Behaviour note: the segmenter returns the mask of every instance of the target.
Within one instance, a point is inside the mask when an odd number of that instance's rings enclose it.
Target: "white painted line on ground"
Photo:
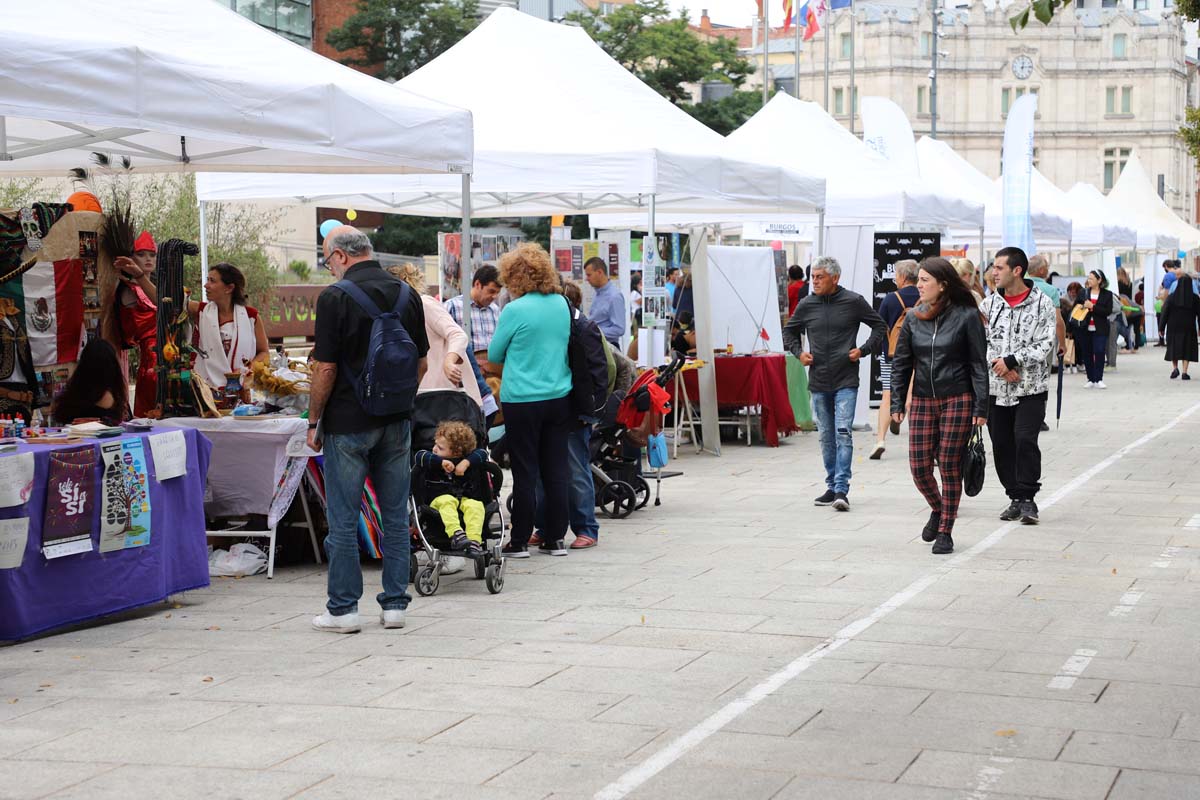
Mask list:
[[[968,796],[968,800],[985,800],[1005,771],[997,765],[1012,764],[1015,759],[993,755],[985,765],[977,772],[974,790]]]
[[[1124,616],[1130,614],[1142,597],[1145,592],[1137,590],[1130,590],[1123,595],[1118,604],[1109,613],[1109,617],[1115,617]]]
[[[1064,690],[1070,689],[1092,660],[1097,655],[1097,651],[1088,649],[1078,649],[1073,656],[1066,660],[1055,677],[1047,684],[1047,688]]]
[[[1160,561],[1153,562],[1153,566],[1157,568],[1169,568],[1173,559],[1180,553],[1181,548],[1172,546],[1165,549],[1160,555]]]
[[[1189,528],[1200,528],[1200,514],[1196,514],[1182,527]]]
[[[594,800],[621,800],[799,675],[904,605],[942,577],[998,544],[1019,523],[1006,523],[969,549],[946,560],[887,600],[865,616],[849,624],[695,726],[594,795]],[[1123,447],[1061,487],[1041,505],[1042,510],[1053,507],[1124,456],[1174,428],[1200,409],[1197,403],[1167,423]]]

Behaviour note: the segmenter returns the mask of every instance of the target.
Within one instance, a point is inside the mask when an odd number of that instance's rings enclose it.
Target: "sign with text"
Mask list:
[[[322,285],[281,285],[273,288],[267,302],[266,314],[263,318],[265,330],[268,338],[275,339],[286,337],[312,337],[315,332],[316,309],[317,299],[326,286]]]
[[[936,232],[876,232],[874,236],[873,306],[877,312],[884,298],[896,290],[895,277],[895,263],[909,258],[918,262],[927,257],[935,257],[941,254],[941,235]],[[879,359],[878,355],[872,359],[870,390],[869,400],[873,407],[881,403],[883,390]]]

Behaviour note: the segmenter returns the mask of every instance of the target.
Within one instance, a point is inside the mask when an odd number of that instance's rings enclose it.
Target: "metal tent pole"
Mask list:
[[[801,67],[801,62],[800,58],[802,35],[800,21],[798,14],[798,9],[794,7],[793,13],[794,17],[793,23],[794,27],[794,79],[793,94],[796,99],[800,98],[799,76]]]
[[[471,262],[471,211],[472,207],[471,198],[471,177],[470,173],[463,173],[462,178],[462,232],[460,248],[460,276],[459,283],[463,301],[462,308],[462,327],[467,337],[467,344],[468,350],[473,358],[474,349],[471,337],[471,301],[469,295],[469,291],[473,274],[473,266]]]
[[[769,0],[765,0],[762,4],[763,13],[762,17],[763,27],[763,74],[762,103],[765,106],[769,98],[769,34],[770,30],[769,23]]]
[[[202,301],[207,302],[206,282],[208,270],[208,244],[207,221],[206,209],[207,205],[206,201],[200,199],[199,204],[199,243],[201,266],[201,297]]]

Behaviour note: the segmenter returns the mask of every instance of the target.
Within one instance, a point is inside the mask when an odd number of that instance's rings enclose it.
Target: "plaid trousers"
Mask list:
[[[956,520],[962,492],[962,464],[966,443],[972,431],[973,397],[969,393],[947,398],[926,398],[914,396],[911,400],[908,420],[909,428],[909,463],[914,483],[933,511],[940,514],[939,533],[951,533]],[[935,450],[941,475],[941,490],[932,472]]]

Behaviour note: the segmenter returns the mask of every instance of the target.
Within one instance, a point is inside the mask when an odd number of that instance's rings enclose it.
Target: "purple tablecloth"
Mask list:
[[[150,443],[143,443],[149,474],[151,514],[151,532],[149,545],[101,554],[96,550],[100,527],[100,445],[89,443],[96,453],[97,489],[91,551],[47,561],[40,552],[49,457],[52,450],[77,448],[66,445],[18,445],[21,452],[32,451],[35,456],[35,476],[27,504],[0,509],[0,519],[29,516],[29,533],[23,562],[15,569],[0,569],[0,640],[16,639],[158,601],[176,593],[209,585],[209,578],[203,500],[211,443],[194,430],[183,430],[188,450],[187,474],[161,483],[156,480]],[[143,437],[170,430],[162,425],[149,434],[127,435],[121,438]]]

